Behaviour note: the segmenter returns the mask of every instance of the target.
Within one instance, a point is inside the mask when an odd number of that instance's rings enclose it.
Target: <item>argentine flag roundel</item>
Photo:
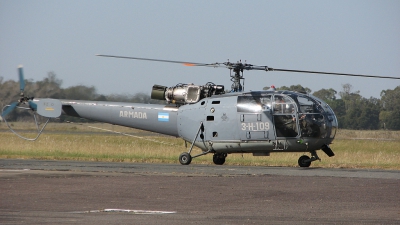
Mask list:
[[[168,122],[169,120],[169,113],[159,112],[158,115],[158,121],[164,122]]]

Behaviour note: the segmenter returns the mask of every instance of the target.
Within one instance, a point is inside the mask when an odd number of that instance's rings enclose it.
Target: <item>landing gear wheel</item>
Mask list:
[[[179,162],[183,165],[189,165],[191,163],[192,159],[191,155],[189,153],[185,152],[183,153],[179,156]]]
[[[213,160],[214,164],[219,165],[223,165],[225,163],[226,155],[227,154],[221,153],[217,153],[213,155]]]
[[[298,163],[300,167],[309,167],[311,164],[311,160],[309,156],[305,155],[302,156],[298,159]]]

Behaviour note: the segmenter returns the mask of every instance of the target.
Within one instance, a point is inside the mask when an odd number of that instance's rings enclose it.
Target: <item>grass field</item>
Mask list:
[[[0,158],[17,158],[100,161],[127,162],[174,163],[179,164],[178,157],[182,152],[187,151],[183,139],[159,135],[153,133],[107,124],[81,124],[51,123],[46,127],[45,131],[37,141],[26,141],[11,133],[4,123],[0,123]],[[330,158],[320,151],[319,155],[322,161],[313,162],[312,167],[339,168],[367,168],[400,170],[400,131],[367,131],[339,130],[335,140],[331,147],[336,155]],[[297,161],[301,153],[273,153],[268,157],[255,157],[250,154],[231,154],[227,157],[226,164],[231,165],[283,166],[297,167]],[[12,127],[26,136],[35,137],[31,129],[34,128],[33,124],[19,123],[12,123]],[[212,154],[193,159],[192,164],[212,164]],[[111,131],[128,133],[130,136],[112,133],[101,129],[111,130]],[[193,149],[194,154],[200,153],[200,149]]]

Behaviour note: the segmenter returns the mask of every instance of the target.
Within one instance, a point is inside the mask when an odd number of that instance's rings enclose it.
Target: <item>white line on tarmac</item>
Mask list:
[[[75,211],[70,213],[100,213],[104,212],[109,213],[120,213],[139,214],[171,214],[178,213],[175,211],[161,211],[143,210],[139,210],[121,209],[101,209],[103,210],[98,210],[80,211]]]

